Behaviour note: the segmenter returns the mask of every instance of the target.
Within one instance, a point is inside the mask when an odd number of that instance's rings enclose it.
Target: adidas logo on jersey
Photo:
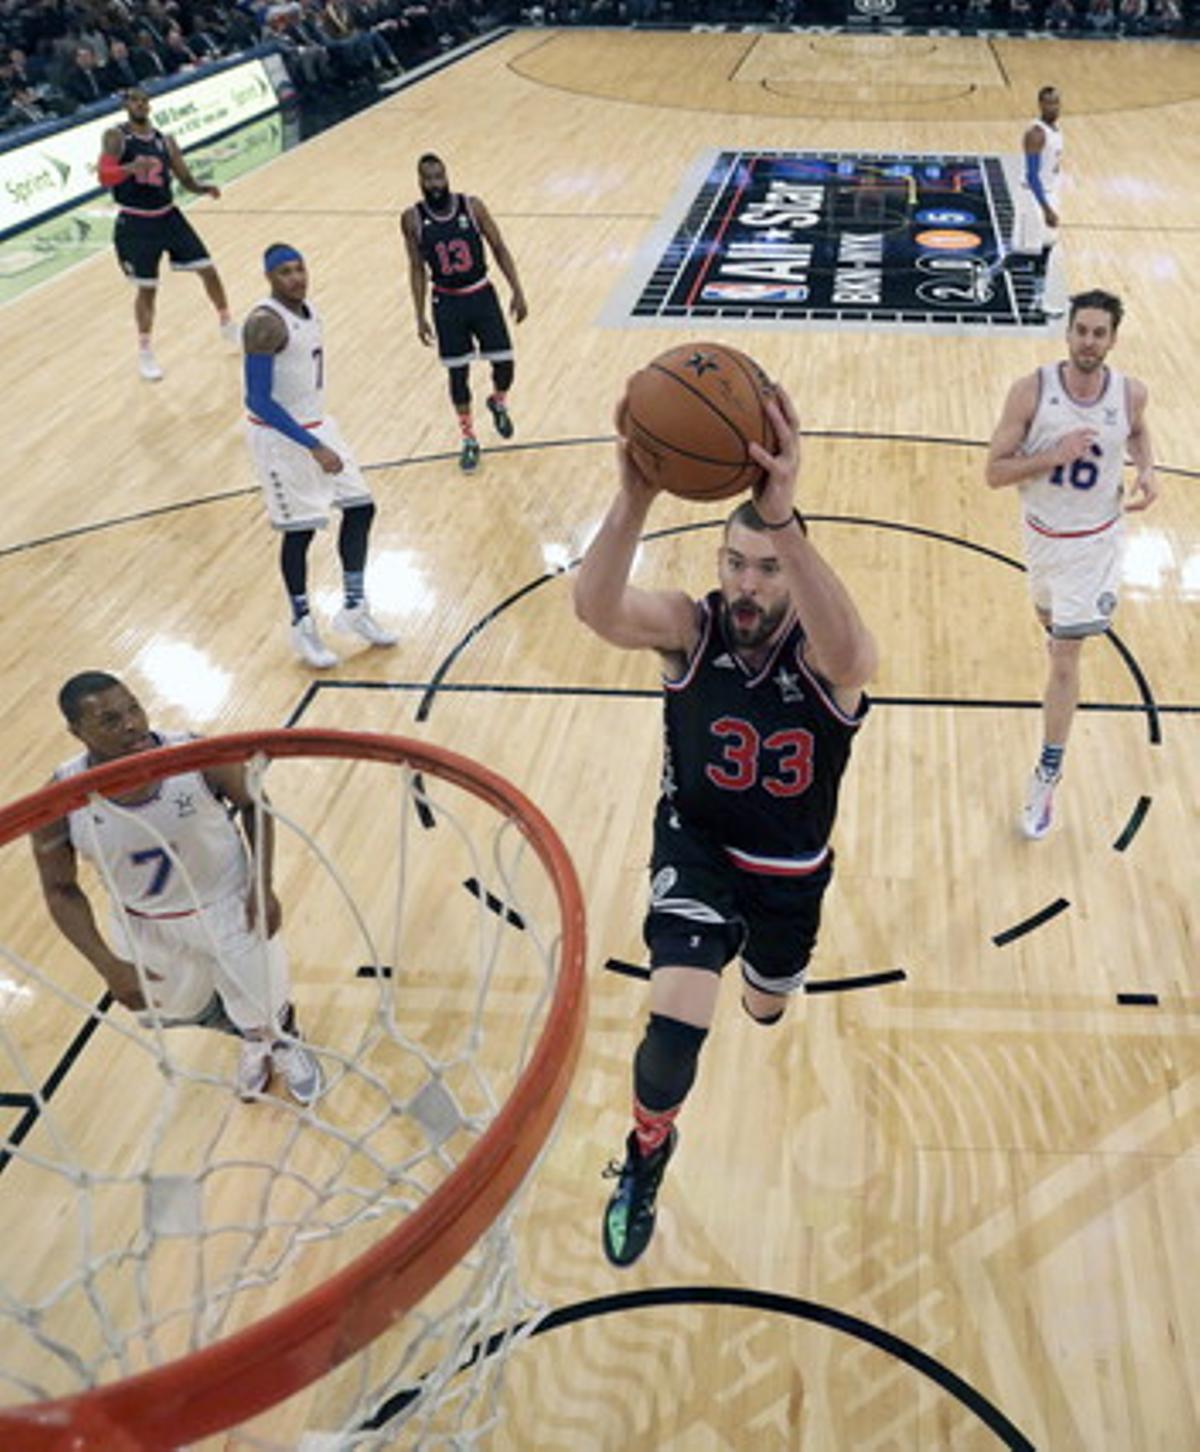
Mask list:
[[[723,653],[713,659],[712,664],[715,668],[736,669],[736,664],[729,653]]]

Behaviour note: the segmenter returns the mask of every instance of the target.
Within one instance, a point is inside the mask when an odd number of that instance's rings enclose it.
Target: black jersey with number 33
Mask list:
[[[723,630],[720,592],[714,590],[700,603],[701,637],[682,677],[665,681],[665,747],[663,791],[681,818],[725,847],[736,866],[765,875],[798,876],[817,870],[828,859],[828,842],[835,821],[840,780],[849,759],[853,738],[870,705],[865,694],[853,718],[839,709],[830,689],[803,663],[803,629],[794,621],[762,667],[752,673],[734,650]]]
[[[121,125],[123,143],[119,159],[121,164],[126,166],[135,158],[148,157],[157,163],[144,182],[128,176],[113,189],[114,199],[120,207],[134,212],[157,213],[165,212],[173,206],[170,158],[166,140],[161,132],[154,130],[147,136],[137,134],[126,125]]]
[[[419,248],[430,270],[432,283],[436,288],[456,293],[473,288],[486,277],[487,261],[483,237],[466,195],[455,193],[453,210],[448,217],[440,217],[431,212],[424,200],[417,203],[417,209],[420,231]]]

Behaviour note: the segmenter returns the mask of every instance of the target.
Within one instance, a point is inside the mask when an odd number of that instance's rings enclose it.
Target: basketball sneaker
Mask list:
[[[329,668],[338,664],[338,657],[323,643],[317,630],[316,624],[311,614],[306,614],[291,626],[290,637],[293,649],[298,658],[311,667],[319,669]]]
[[[142,379],[149,382],[162,381],[164,373],[150,349],[139,349],[138,356],[138,370]]]
[[[472,472],[477,468],[480,456],[480,447],[477,439],[468,435],[463,438],[459,459],[460,467],[463,472]]]
[[[1031,840],[1039,840],[1047,835],[1052,824],[1054,791],[1061,777],[1061,772],[1047,776],[1039,765],[1032,773],[1021,817],[1021,828],[1025,836]]]
[[[663,1175],[677,1143],[677,1131],[673,1126],[667,1140],[649,1156],[643,1156],[639,1149],[635,1132],[631,1131],[627,1139],[625,1162],[620,1165],[612,1160],[603,1173],[605,1178],[618,1178],[618,1185],[605,1207],[602,1230],[604,1252],[614,1266],[625,1267],[634,1263],[646,1249],[654,1230],[656,1215],[656,1199]]]
[[[290,1094],[300,1104],[306,1106],[312,1104],[320,1094],[324,1086],[323,1074],[315,1056],[301,1041],[295,1039],[288,1041],[278,1041],[271,1048],[270,1057],[275,1069],[282,1074]]]
[[[514,431],[514,424],[506,405],[489,396],[486,401],[487,406],[492,416],[494,426],[498,434],[505,439],[513,437]]]
[[[236,1080],[237,1093],[242,1100],[251,1101],[264,1093],[270,1080],[272,1060],[271,1042],[267,1039],[243,1038],[241,1042]]]
[[[394,646],[398,641],[398,636],[382,627],[369,612],[366,602],[353,607],[346,606],[334,617],[333,624],[334,628],[344,633],[354,635],[373,646],[382,647]]]

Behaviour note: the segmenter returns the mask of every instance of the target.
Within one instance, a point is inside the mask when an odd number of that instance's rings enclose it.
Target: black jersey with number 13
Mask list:
[[[472,288],[486,278],[487,262],[483,237],[466,196],[455,193],[453,211],[446,217],[436,216],[422,199],[417,205],[420,228],[419,250],[430,269],[432,282],[437,289],[458,293]]]

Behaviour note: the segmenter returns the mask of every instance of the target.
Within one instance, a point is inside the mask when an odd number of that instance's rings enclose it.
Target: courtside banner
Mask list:
[[[1014,202],[1004,161],[1000,156],[939,154],[760,151],[722,151],[700,158],[606,311],[603,321],[616,325],[718,321],[733,324],[967,332],[1044,329],[1047,320],[1034,307],[1034,279],[1020,268],[996,274],[991,268],[1011,237]]]
[[[124,109],[119,104],[111,110],[0,153],[0,235],[31,225],[49,213],[57,212],[100,188],[95,169],[104,132],[124,119]],[[151,96],[153,123],[187,149],[276,109],[278,99],[262,57],[257,57]]]

